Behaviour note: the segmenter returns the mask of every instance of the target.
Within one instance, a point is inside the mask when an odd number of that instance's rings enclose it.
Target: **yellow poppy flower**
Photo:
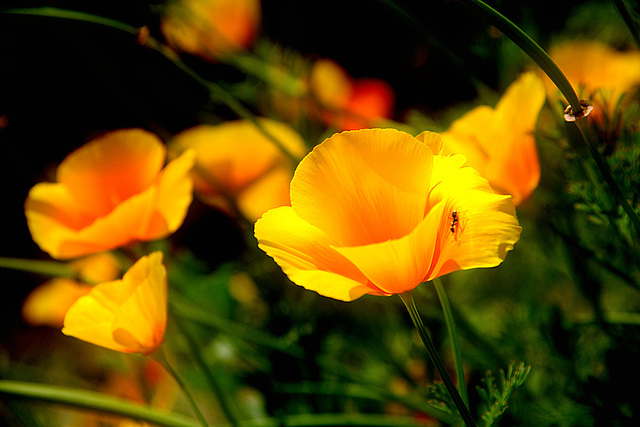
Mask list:
[[[442,141],[438,133],[424,132],[417,137],[392,129],[365,129],[336,134],[324,141],[300,162],[291,183],[291,207],[281,207],[268,211],[255,225],[255,234],[260,248],[275,260],[294,283],[325,296],[345,301],[351,301],[365,294],[388,295],[409,291],[419,284],[455,270],[499,265],[520,236],[520,229],[510,197],[496,194],[485,180],[472,168],[463,166],[465,159],[462,155],[442,156]]]
[[[540,167],[533,133],[538,116],[545,100],[545,91],[542,81],[531,71],[520,76],[506,91],[494,109],[488,106],[479,106],[473,109],[454,122],[442,135],[445,142],[444,154],[453,153],[462,154],[467,157],[467,164],[475,169],[490,182],[493,187],[506,194],[512,195],[513,203],[517,206],[533,192],[540,180]]]
[[[619,51],[602,42],[594,40],[580,40],[559,44],[549,49],[549,54],[566,76],[581,97],[589,99],[594,105],[603,103],[610,108],[614,107],[620,97],[634,87],[640,85],[640,51],[635,50],[625,51]],[[545,77],[545,82],[549,95],[555,99],[558,95],[558,90],[549,79]]]
[[[177,230],[182,223],[192,199],[192,183],[188,173],[193,165],[195,153],[190,152],[173,161],[161,170],[166,154],[166,149],[157,136],[141,129],[127,129],[112,132],[95,139],[68,155],[57,168],[57,183],[39,183],[30,190],[25,205],[25,214],[33,240],[46,252],[54,258],[65,259],[111,249],[136,240],[146,241],[163,238]]]
[[[161,19],[161,30],[167,41],[171,46],[181,51],[194,55],[198,55],[206,59],[212,60],[250,46],[255,36],[260,22],[261,12],[259,0],[178,0],[170,3]]]
[[[310,87],[320,106],[328,110],[319,113],[324,122],[342,130],[354,130],[368,127],[374,121],[392,117],[395,94],[389,84],[379,79],[369,78],[353,79],[339,64],[329,59],[321,59],[314,62],[310,76]]]
[[[192,172],[196,194],[207,204],[231,213],[229,201],[233,200],[242,214],[253,222],[269,209],[280,206],[289,205],[289,183],[293,174],[294,164],[256,126],[244,119],[215,125],[200,125],[186,130],[176,135],[169,144],[171,153],[178,153],[191,148],[196,152],[196,166]],[[266,130],[280,141],[292,154],[301,158],[306,151],[303,139],[288,125],[270,119],[260,118],[259,122]]]
[[[80,297],[87,294],[93,287],[89,284],[66,278],[55,278],[36,287],[25,299],[22,306],[22,316],[26,323],[35,326],[45,325],[58,328],[62,327],[64,318],[69,307]],[[69,263],[69,267],[75,272],[78,278],[90,283],[97,283],[112,280],[119,276],[120,270],[118,261],[114,255],[106,252],[89,256]]]
[[[64,320],[63,333],[100,346],[126,353],[135,353],[150,354],[162,343],[166,324],[167,298],[167,285],[166,270],[162,263],[162,252],[155,252],[138,260],[124,275],[122,279],[97,285],[85,296],[81,297],[69,309]]]

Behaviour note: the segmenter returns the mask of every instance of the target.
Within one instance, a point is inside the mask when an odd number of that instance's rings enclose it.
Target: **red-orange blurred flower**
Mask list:
[[[155,252],[138,260],[125,274],[122,279],[97,285],[86,295],[78,299],[69,309],[64,320],[63,333],[100,346],[126,353],[136,353],[149,354],[156,350],[162,342],[166,324],[167,298],[167,283],[166,270],[162,262],[162,252]]]
[[[115,256],[109,253],[98,253],[69,263],[69,267],[73,270],[82,282],[67,278],[55,278],[35,288],[26,298],[22,307],[22,316],[25,321],[34,326],[44,325],[54,327],[62,327],[64,318],[70,306],[80,297],[87,294],[93,286],[87,283],[98,283],[113,280],[120,275],[119,264]]]
[[[178,50],[212,60],[250,46],[256,34],[260,22],[261,12],[259,0],[174,0],[168,6],[161,20],[161,30],[169,44]]]
[[[463,166],[465,158],[459,155],[442,156],[442,139],[437,133],[425,132],[416,137],[393,129],[365,129],[336,134],[319,145],[300,162],[291,183],[291,207],[282,207],[267,211],[255,225],[255,235],[261,248],[276,261],[294,283],[332,298],[349,301],[366,294],[389,295],[409,291],[420,283],[456,270],[499,265],[519,238],[520,230],[510,196],[498,195],[474,169]]]
[[[442,134],[445,144],[444,152],[462,154],[467,157],[467,164],[475,169],[497,189],[506,194],[511,194],[516,206],[529,196],[538,185],[540,177],[540,167],[533,133],[538,116],[545,100],[545,90],[542,82],[532,71],[524,74],[508,88],[494,109],[488,106],[479,106],[473,109],[454,122],[448,130]]]
[[[290,204],[289,197],[289,182],[293,174],[294,165],[290,159],[266,136],[253,124],[245,120],[240,120],[216,125],[200,125],[186,130],[176,135],[170,143],[171,152],[177,154],[188,149],[196,151],[196,166],[192,172],[196,192],[199,198],[210,205],[231,213],[230,202],[235,203],[239,211],[249,220],[254,221],[269,209]],[[270,134],[276,138],[295,156],[302,157],[306,151],[303,139],[288,125],[270,119],[258,118],[259,122]]]
[[[322,108],[326,110],[322,112],[321,116],[325,122],[341,130],[353,130],[369,127],[378,120],[392,117],[395,96],[392,88],[383,80],[371,78],[354,79],[337,63],[328,59],[322,59],[314,62],[311,72],[310,81],[310,88]]]
[[[193,165],[195,153],[189,152],[174,160],[162,170],[166,155],[166,148],[157,136],[141,129],[128,129],[111,132],[91,141],[67,156],[59,166],[56,175],[57,183],[39,183],[31,189],[25,203],[25,212],[32,237],[42,250],[59,259],[66,259],[114,248],[136,240],[147,241],[166,237],[179,228],[183,221],[192,199],[192,183],[188,173]]]

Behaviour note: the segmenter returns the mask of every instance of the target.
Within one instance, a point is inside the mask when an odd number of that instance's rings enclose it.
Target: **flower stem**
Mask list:
[[[451,306],[443,285],[441,279],[436,277],[433,281],[440,303],[442,307],[447,328],[450,337],[458,386],[461,397],[467,407],[469,406],[464,371],[456,326]]]
[[[638,25],[634,19],[628,7],[623,0],[613,0],[614,3],[617,9],[631,33],[633,37],[638,48],[640,48],[640,29]]]
[[[174,315],[173,317],[175,322],[186,340],[192,355],[204,374],[212,390],[216,395],[221,408],[225,415],[231,426],[236,427],[240,425],[239,421],[225,392],[217,377],[206,362],[203,356],[198,344],[186,326]]]
[[[250,122],[288,157],[296,164],[300,159],[295,155],[276,137],[263,126],[259,122],[253,113],[234,96],[221,86],[214,82],[204,79],[177,57],[173,51],[150,36],[144,37],[142,43],[139,34],[139,29],[128,24],[87,13],[50,7],[41,7],[39,8],[20,8],[5,10],[0,13],[36,16],[64,19],[101,25],[125,32],[136,37],[139,43],[158,52],[191,78],[208,91],[210,99],[220,101],[240,117]]]
[[[173,427],[196,427],[191,418],[175,413],[168,413],[157,409],[144,406],[130,402],[101,393],[91,391],[51,385],[0,379],[0,400],[10,402],[13,398],[28,399],[65,405],[79,408],[95,410],[126,417],[160,426]]]
[[[413,295],[410,291],[399,295],[405,305],[414,324],[426,348],[428,353],[438,372],[443,382],[462,418],[467,427],[475,427],[476,425],[471,416],[469,411],[455,387],[434,344],[429,335],[421,319],[414,301]]]
[[[76,275],[72,268],[70,268],[68,264],[54,261],[32,260],[28,259],[0,257],[0,268],[7,268],[27,272],[48,275],[54,277],[63,277],[74,278]]]
[[[207,423],[185,383],[177,373],[168,360],[163,345],[162,345],[154,352],[150,356],[158,363],[171,375],[178,384],[184,393],[195,415],[202,427],[208,427]]]
[[[533,60],[552,81],[562,93],[572,107],[574,112],[578,113],[582,109],[576,93],[566,77],[544,49],[527,34],[521,29],[508,19],[490,6],[480,0],[461,0],[462,3],[479,12],[493,25],[500,31],[508,37],[526,54]]]

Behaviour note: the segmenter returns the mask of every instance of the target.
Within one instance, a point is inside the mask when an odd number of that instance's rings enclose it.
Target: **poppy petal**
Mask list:
[[[322,230],[334,239],[337,246],[356,246],[380,242],[401,237],[409,233],[421,222],[428,193],[433,154],[427,146],[406,133],[391,129],[367,129],[336,134],[326,140],[301,161],[291,183],[291,202],[296,214],[309,223]]]
[[[345,301],[351,301],[367,293],[380,292],[377,288],[370,286],[365,276],[350,262],[331,247],[331,239],[326,233],[301,219],[291,207],[280,207],[267,212],[255,223],[255,235],[259,242],[259,247],[274,259],[291,280],[298,285],[317,292],[322,295]]]

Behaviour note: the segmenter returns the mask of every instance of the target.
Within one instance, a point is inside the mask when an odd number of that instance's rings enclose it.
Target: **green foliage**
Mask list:
[[[487,427],[493,425],[497,420],[506,410],[508,406],[508,400],[518,387],[523,384],[530,372],[531,366],[525,366],[524,362],[520,362],[517,366],[514,362],[509,365],[506,375],[501,368],[499,372],[500,376],[498,385],[492,372],[488,371],[482,381],[483,387],[476,387],[485,408],[482,419]]]

